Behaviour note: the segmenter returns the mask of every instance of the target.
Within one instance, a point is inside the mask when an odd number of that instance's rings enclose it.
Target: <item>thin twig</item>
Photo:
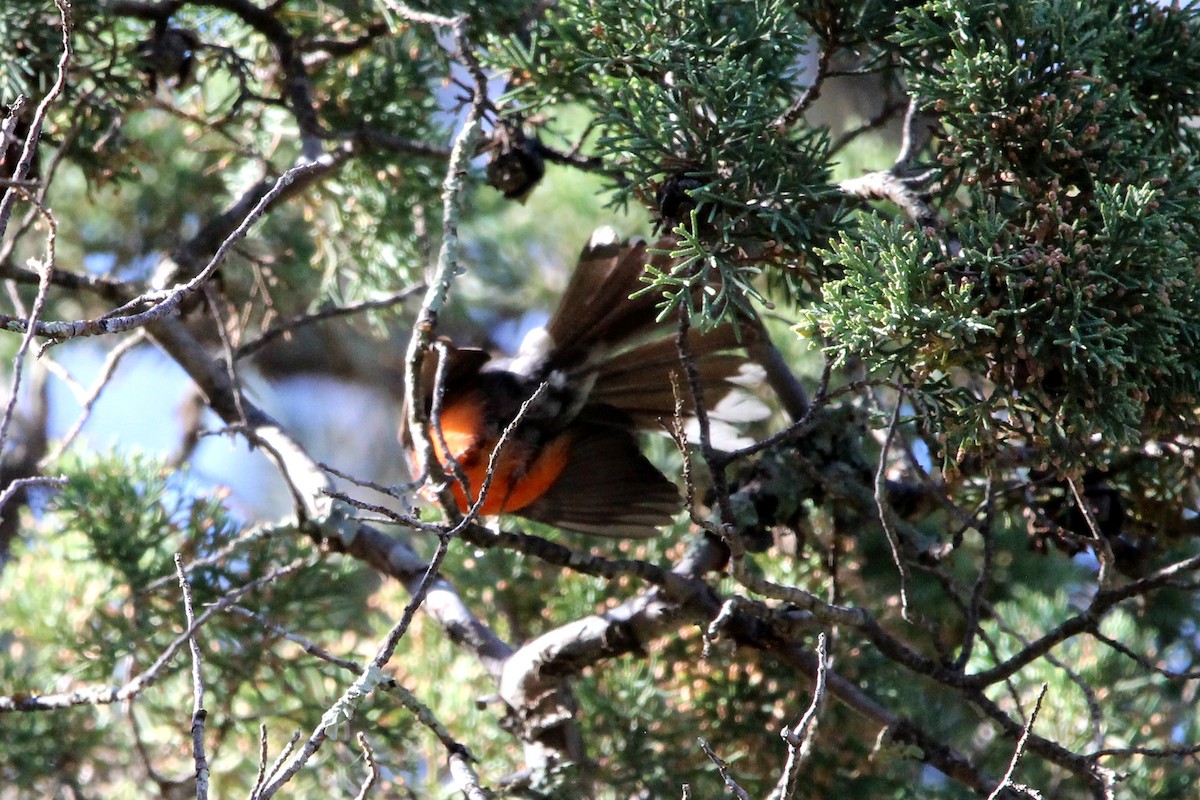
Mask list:
[[[910,621],[908,594],[909,574],[902,546],[893,516],[894,512],[887,499],[886,477],[887,459],[897,428],[900,415],[902,398],[898,398],[881,451],[875,475],[874,486],[875,499],[880,521],[888,540],[894,562],[899,572],[901,609],[903,619]]]
[[[1171,681],[1187,681],[1200,680],[1200,670],[1172,671],[1164,668],[1156,664],[1147,657],[1136,652],[1127,646],[1105,635],[1098,630],[1090,631],[1092,637],[1105,644],[1117,652],[1136,662],[1142,667],[1157,673]]]
[[[819,96],[826,77],[830,60],[835,46],[833,42],[825,42],[820,49],[813,78],[799,97],[770,126],[783,132],[792,127]]]
[[[301,736],[301,732],[296,730],[286,745],[265,772],[265,779],[269,780],[274,778],[279,772],[295,750]],[[256,785],[249,796],[249,800],[259,800],[264,785],[261,783]],[[266,743],[264,738],[262,751],[265,762]]]
[[[359,731],[356,738],[359,748],[368,767],[368,772],[354,800],[365,800],[371,789],[380,777],[380,769],[375,759],[373,751],[364,733]]]
[[[1139,755],[1156,758],[1166,758],[1177,759],[1183,757],[1193,756],[1200,752],[1200,744],[1182,745],[1177,747],[1155,748],[1136,746],[1100,749],[1088,754],[1087,758],[1093,760],[1107,757]]]
[[[201,665],[201,651],[194,632],[188,639],[192,664],[193,709],[191,731],[196,780],[196,792],[197,800],[206,800],[208,791],[209,769],[204,747],[204,732],[207,713],[203,703],[204,697],[204,689]],[[181,554],[175,553],[174,560],[178,581],[182,592],[186,623],[189,630],[193,630],[195,625],[190,585],[184,572]]]
[[[322,470],[336,477],[347,481],[361,488],[366,488],[395,499],[402,499],[409,493],[419,488],[422,482],[412,482],[389,485],[384,485],[350,474],[324,462],[317,461],[317,466]]]
[[[71,39],[73,24],[73,10],[70,0],[54,0],[59,11],[62,30],[62,53],[58,61],[56,80],[38,106],[31,121],[21,155],[10,177],[13,181],[21,182],[26,178],[36,152],[42,128],[50,106],[63,91],[66,85],[69,64],[73,54]],[[18,191],[24,190],[18,185],[10,185],[0,200],[0,238],[4,237]]]
[[[42,695],[23,693],[18,695],[0,696],[0,713],[40,711],[83,705],[103,705],[122,701],[136,696],[157,682],[164,668],[199,629],[213,616],[252,590],[290,574],[312,563],[312,559],[306,558],[294,561],[229,592],[218,601],[210,606],[179,636],[171,642],[150,667],[121,686],[100,686],[86,687],[69,692]]]
[[[238,415],[238,424],[248,425],[242,398],[242,383],[239,375],[235,351],[216,292],[211,283],[205,283],[201,291],[207,304],[225,356],[224,364],[229,376],[230,383],[233,388],[233,396]]]
[[[751,800],[748,792],[736,782],[732,776],[727,763],[717,755],[710,745],[704,738],[700,737],[698,741],[702,749],[716,767],[728,791],[732,793],[740,800]]]
[[[81,398],[81,412],[66,434],[60,439],[53,451],[42,459],[39,466],[44,467],[60,459],[77,437],[90,417],[94,406],[111,379],[124,356],[147,339],[143,330],[139,331],[117,344],[108,354],[98,376],[85,396]]]
[[[57,222],[53,216],[36,201],[30,198],[43,213],[49,228],[46,239],[46,255],[44,261],[30,262],[39,274],[39,282],[36,296],[29,314],[29,319],[32,323],[23,336],[14,359],[11,393],[0,426],[0,454],[4,451],[9,429],[19,396],[25,358],[33,338],[33,328],[41,314],[46,302],[56,257]]]
[[[235,351],[235,358],[241,359],[253,354],[278,338],[287,335],[300,328],[322,321],[338,317],[347,316],[374,310],[385,309],[400,303],[426,288],[423,283],[418,283],[384,297],[345,305],[321,309],[312,313],[297,315],[281,322],[264,332],[257,338],[239,346]]]
[[[255,526],[246,530],[238,535],[224,546],[204,557],[193,560],[185,565],[185,574],[189,575],[197,569],[217,563],[239,549],[253,543],[268,539],[282,530],[290,532],[294,529],[294,525],[284,524],[271,524]],[[175,578],[170,575],[165,575],[145,585],[140,591],[144,594],[151,593]]]
[[[432,346],[437,355],[437,359],[429,415],[429,428],[432,434],[434,446],[446,454],[445,464],[439,464],[441,471],[458,484],[461,488],[466,502],[470,502],[472,488],[468,477],[448,444],[442,422],[442,412],[449,366],[449,349],[443,341],[435,341]],[[446,509],[448,518],[452,521],[457,518],[457,503],[451,508]],[[427,477],[430,473],[423,468],[419,475]]]
[[[521,405],[516,416],[505,428],[490,454],[483,483],[480,488],[479,495],[468,511],[447,535],[453,536],[474,522],[479,516],[495,478],[500,459],[525,417],[550,387],[549,381],[543,381],[531,395]]]
[[[885,101],[879,112],[866,121],[852,129],[845,131],[832,140],[826,157],[831,157],[840,151],[853,140],[863,134],[884,126],[901,110],[907,106],[905,102],[897,100]]]
[[[980,609],[986,592],[990,584],[995,556],[994,526],[995,514],[995,489],[992,476],[989,472],[985,487],[984,518],[980,533],[983,543],[983,553],[979,572],[972,588],[970,600],[967,609],[964,638],[959,655],[955,662],[957,668],[964,669],[969,662],[973,647],[974,638],[979,627]]]
[[[0,513],[14,496],[22,490],[32,486],[38,486],[60,488],[68,484],[67,476],[52,477],[48,476],[32,476],[14,480],[6,486],[0,494]]]
[[[1042,702],[1046,693],[1048,684],[1043,683],[1033,709],[1027,722],[1022,735],[1018,742],[1006,772],[1001,781],[988,797],[987,800],[998,800],[1006,788],[1011,788],[1037,800],[1041,800],[1041,794],[1027,787],[1013,782],[1012,778],[1027,743],[1033,727],[1041,708]]]
[[[746,547],[740,531],[734,523],[736,516],[732,507],[724,463],[711,442],[711,425],[699,372],[688,342],[691,322],[687,304],[680,304],[675,344],[688,386],[694,415],[697,422],[700,454],[708,469],[722,524],[717,533],[729,548],[731,574],[738,578],[746,553]]]
[[[69,321],[43,322],[0,314],[0,328],[26,333],[30,331],[56,341],[82,336],[111,334],[136,329],[164,319],[174,313],[186,299],[199,290],[223,262],[235,243],[245,236],[248,231],[288,187],[301,176],[331,169],[338,161],[337,156],[324,156],[316,160],[303,163],[289,169],[276,180],[271,189],[264,194],[236,228],[223,240],[210,260],[192,279],[169,290],[150,292],[133,299],[116,310],[98,318]],[[120,314],[121,311],[148,304],[149,308],[137,313]]]
[[[799,782],[801,767],[811,752],[818,723],[818,715],[825,701],[828,664],[826,645],[826,636],[824,632],[818,635],[817,649],[817,671],[811,703],[795,727],[789,728],[785,726],[780,734],[788,746],[788,757],[782,774],[775,788],[769,796],[767,800],[792,800]]]
[[[398,512],[387,506],[365,501],[333,489],[324,489],[323,494],[335,500],[339,500],[356,509],[374,513],[380,515],[380,520],[390,524],[398,523],[418,530],[436,534],[441,532],[445,529],[441,524],[427,523],[412,514]],[[355,517],[365,522],[365,518]]]
[[[251,790],[248,796],[252,799],[256,797],[265,780],[267,772],[268,740],[268,730],[265,723],[260,723],[259,750],[259,761],[256,781]]]
[[[259,613],[239,605],[231,605],[226,609],[230,612],[254,621],[272,634],[279,636],[299,645],[305,652],[340,668],[357,674],[362,670],[361,666],[352,661],[334,655],[310,640],[303,637],[271,622]]]
[[[1111,586],[1115,556],[1110,542],[1101,530],[1083,494],[1080,490],[1076,480],[1072,477],[1067,477],[1067,483],[1070,488],[1078,508],[1083,515],[1094,540],[1094,547],[1099,565],[1098,585],[1102,588],[1107,588]]]

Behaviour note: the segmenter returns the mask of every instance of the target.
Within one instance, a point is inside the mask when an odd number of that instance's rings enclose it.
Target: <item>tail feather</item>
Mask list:
[[[607,357],[599,367],[597,377],[588,401],[609,405],[630,415],[640,427],[653,426],[659,419],[671,417],[675,409],[675,393],[671,373],[679,374],[684,413],[694,412],[691,394],[683,377],[677,342],[671,326],[662,326],[662,337]],[[745,345],[751,333],[726,325],[704,334],[694,330],[689,334],[688,348],[709,405],[713,405],[735,387],[731,381],[740,376],[746,363],[745,355],[733,351]]]
[[[545,328],[549,346],[545,354],[547,370],[560,369],[592,382],[586,404],[604,404],[624,411],[642,428],[674,413],[675,401],[670,375],[681,370],[674,323],[658,320],[660,299],[654,292],[632,296],[644,287],[643,277],[647,263],[665,269],[675,239],[663,236],[651,248],[644,243],[621,243],[612,229],[599,229],[586,246],[558,306]],[[726,381],[738,375],[745,358],[727,352],[743,348],[753,334],[749,328],[724,325],[705,333],[694,330],[689,334],[688,348],[699,370],[702,384],[711,390],[710,402],[715,403],[732,388]],[[691,412],[690,392],[685,392],[685,411]]]
[[[554,345],[552,368],[569,367],[588,357],[598,344],[610,346],[631,339],[656,324],[659,299],[651,293],[630,297],[644,287],[642,277],[647,261],[652,259],[645,242],[623,244],[615,240],[615,235],[601,228],[584,250],[556,310],[545,327]],[[656,246],[669,247],[669,241],[661,240]]]

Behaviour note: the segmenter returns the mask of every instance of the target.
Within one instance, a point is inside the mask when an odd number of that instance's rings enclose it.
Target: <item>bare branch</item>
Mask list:
[[[205,267],[189,281],[170,290],[143,294],[126,303],[122,308],[98,318],[72,321],[41,322],[0,315],[0,328],[62,340],[79,336],[112,334],[135,329],[164,319],[173,314],[185,300],[200,289],[222,263],[231,248],[274,203],[292,183],[302,176],[310,180],[317,174],[323,174],[334,168],[340,160],[337,156],[325,156],[316,161],[303,163],[286,171],[260,199],[236,228],[225,238]],[[144,311],[121,315],[121,311],[147,304],[151,306]]]
[[[80,414],[58,443],[53,451],[42,459],[41,466],[45,467],[61,458],[81,431],[89,418],[94,406],[111,379],[124,356],[140,344],[148,340],[143,330],[118,343],[107,355],[99,373],[92,386],[80,400],[82,406]]]
[[[276,339],[283,337],[298,329],[324,320],[353,315],[369,311],[389,308],[406,300],[427,287],[422,283],[418,283],[381,298],[325,308],[312,313],[294,316],[273,326],[255,339],[239,346],[236,350],[235,357],[241,359],[253,354]]]
[[[360,732],[355,736],[368,768],[368,773],[360,787],[359,791],[354,800],[366,800],[371,789],[380,777],[380,769],[375,760],[374,753],[364,733]]]
[[[32,476],[15,480],[6,486],[0,494],[0,512],[2,512],[5,506],[11,501],[14,496],[24,489],[33,486],[57,487],[61,488],[69,482],[65,476],[54,477],[44,476]]]
[[[1012,788],[1037,800],[1041,800],[1041,794],[1027,787],[1013,782],[1012,778],[1029,738],[1031,732],[1041,708],[1041,705],[1047,690],[1047,684],[1043,683],[1031,714],[1015,750],[1007,770],[1000,783],[988,797],[988,800],[998,800],[1005,789]]]
[[[156,683],[165,667],[182,647],[190,642],[195,632],[214,615],[235,602],[241,597],[261,586],[283,577],[311,564],[311,559],[301,559],[284,566],[231,591],[205,610],[191,625],[164,650],[151,666],[122,686],[104,686],[86,687],[69,692],[43,695],[27,694],[0,697],[0,713],[38,711],[64,708],[81,705],[103,705],[130,699]]]
[[[801,94],[770,126],[783,132],[792,127],[819,96],[827,74],[830,60],[837,45],[831,41],[825,41],[820,48],[814,73],[809,84]]]
[[[887,459],[900,417],[902,395],[897,400],[881,451],[875,474],[874,491],[875,500],[880,522],[886,534],[893,558],[900,577],[901,614],[905,620],[909,620],[909,610],[908,587],[910,579],[906,561],[895,522],[894,511],[887,500],[886,475]]]
[[[1104,535],[1095,519],[1090,506],[1081,492],[1077,482],[1074,477],[1068,477],[1067,482],[1075,501],[1077,507],[1083,516],[1094,540],[1094,547],[1100,567],[1098,578],[1099,585],[1103,588],[1111,588],[1116,560],[1109,540]]]
[[[830,145],[827,155],[831,156],[839,152],[855,139],[867,132],[878,129],[884,126],[900,111],[906,107],[905,101],[887,100],[875,115],[860,125],[837,136]]]
[[[727,790],[740,800],[750,800],[749,793],[737,783],[732,776],[727,763],[717,755],[708,742],[702,736],[698,741],[702,749],[717,768]]]
[[[63,50],[58,62],[55,82],[39,104],[32,118],[21,155],[10,177],[17,183],[8,187],[0,201],[0,239],[4,236],[16,198],[17,192],[22,190],[19,183],[25,180],[34,157],[44,122],[50,106],[61,94],[66,85],[69,64],[73,54],[71,38],[73,23],[73,10],[70,0],[54,0],[59,11],[62,30],[62,44]],[[9,110],[13,117],[19,112],[19,105]]]
[[[208,791],[209,771],[204,742],[204,732],[207,713],[203,703],[204,689],[201,666],[201,651],[194,633],[187,638],[191,654],[192,668],[193,707],[191,728],[196,780],[196,792],[197,800],[206,800]],[[182,558],[177,552],[174,559],[178,581],[182,592],[185,615],[188,630],[194,630],[195,626],[190,585],[184,572]]]
[[[817,658],[817,672],[812,700],[808,708],[796,726],[792,728],[785,727],[780,734],[788,746],[788,757],[782,774],[775,788],[769,796],[767,800],[792,800],[799,782],[801,768],[811,751],[818,723],[818,715],[825,701],[828,666],[828,659],[826,649],[826,636],[823,632],[818,635],[816,652]]]
[[[44,260],[30,263],[40,276],[37,294],[31,309],[29,319],[36,324],[46,303],[51,274],[54,270],[57,229],[57,224],[53,216],[38,203],[34,201],[44,215],[49,227],[46,239],[46,255]],[[10,394],[0,425],[0,452],[3,452],[15,408],[19,397],[26,354],[32,342],[33,334],[32,328],[24,333],[13,362],[13,376]]]

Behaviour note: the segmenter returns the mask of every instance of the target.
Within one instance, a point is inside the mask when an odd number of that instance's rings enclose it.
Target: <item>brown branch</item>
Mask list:
[[[833,140],[827,152],[827,156],[832,156],[844,148],[856,138],[870,131],[879,129],[885,125],[900,111],[906,107],[907,102],[898,100],[892,100],[885,103],[878,113],[860,125],[850,130],[845,131]]]
[[[337,166],[341,159],[334,157],[324,157],[318,161],[300,164],[281,175],[267,192],[263,194],[232,232],[223,240],[205,266],[189,281],[170,290],[144,294],[129,301],[122,307],[99,318],[56,322],[42,322],[0,315],[0,327],[28,334],[32,333],[59,341],[79,336],[102,335],[133,330],[165,319],[176,312],[184,301],[199,290],[221,264],[232,247],[285,193],[289,186],[303,175],[308,183],[317,175],[325,174]],[[142,312],[120,315],[119,311],[148,304],[149,308]]]
[[[363,124],[355,128],[323,132],[322,136],[327,139],[349,142],[379,150],[403,154],[446,159],[450,157],[451,151],[444,147],[401,136]]]
[[[187,638],[191,655],[192,671],[193,705],[191,729],[196,782],[196,792],[197,800],[206,800],[208,790],[209,770],[204,743],[204,732],[207,712],[203,705],[204,689],[201,667],[201,653],[199,645],[194,634]],[[195,626],[190,585],[183,569],[183,563],[180,554],[176,553],[174,559],[178,581],[182,592],[186,623],[188,630],[194,630]]]
[[[826,636],[823,631],[818,637],[816,650],[817,670],[811,703],[800,720],[794,728],[785,727],[780,734],[788,746],[788,755],[784,770],[775,788],[768,797],[768,800],[791,800],[798,786],[801,767],[811,751],[815,738],[819,713],[825,700],[829,667],[826,649]]]
[[[369,46],[389,32],[388,24],[381,20],[376,20],[369,23],[361,34],[351,39],[336,39],[314,38],[297,42],[296,47],[300,52],[309,53],[318,51],[334,57],[339,57],[351,55]]]
[[[54,0],[59,12],[62,29],[62,53],[57,64],[57,73],[55,81],[36,109],[19,159],[9,178],[17,182],[24,181],[34,158],[44,122],[51,104],[56,101],[66,86],[68,69],[73,53],[71,38],[73,23],[73,12],[71,0]],[[4,236],[17,194],[22,188],[17,185],[10,185],[0,200],[0,239]],[[15,103],[10,113],[14,116],[18,113],[20,106]]]
[[[702,737],[697,739],[701,748],[716,767],[725,785],[726,791],[731,793],[740,800],[751,800],[748,792],[735,781],[726,762],[718,756],[707,741]]]
[[[135,293],[130,284],[101,276],[95,276],[56,269],[50,277],[51,285],[74,292],[86,291],[108,301],[123,302]],[[0,263],[0,278],[26,285],[37,285],[41,279],[37,271],[18,266],[9,262]]]
[[[426,288],[424,283],[418,283],[384,297],[321,309],[312,313],[296,315],[273,326],[264,332],[257,338],[239,346],[235,352],[235,358],[241,359],[253,354],[278,338],[285,336],[298,329],[318,322],[340,317],[389,308],[406,300]]]
[[[771,127],[783,131],[793,127],[803,114],[819,96],[825,80],[828,70],[830,59],[835,48],[835,43],[831,41],[825,41],[820,49],[814,75],[809,84],[798,98],[772,123]]]
[[[80,414],[72,425],[59,441],[52,452],[44,457],[39,464],[43,467],[56,461],[66,452],[87,422],[95,405],[105,388],[111,380],[118,366],[126,354],[147,340],[144,331],[140,331],[120,342],[108,353],[97,377],[85,396],[78,398],[81,404]]]
[[[1019,761],[1023,753],[1038,715],[1047,690],[1047,684],[1043,683],[1033,709],[1012,757],[1007,770],[1000,783],[993,792],[988,795],[988,800],[998,800],[1004,790],[1011,787],[1032,797],[1041,800],[1041,795],[1019,784],[1014,783],[1012,779]]]
[[[364,733],[360,732],[355,736],[368,768],[368,773],[360,787],[354,800],[365,800],[372,788],[379,779],[381,773],[373,751]]]

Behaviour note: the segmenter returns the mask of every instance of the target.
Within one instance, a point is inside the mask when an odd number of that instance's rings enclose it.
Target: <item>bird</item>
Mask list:
[[[544,326],[530,330],[512,358],[500,358],[478,348],[460,348],[443,339],[443,357],[430,350],[421,368],[425,410],[431,413],[439,358],[444,358],[441,409],[426,431],[437,459],[448,476],[458,509],[465,514],[478,499],[494,451],[504,432],[529,404],[498,455],[489,488],[477,512],[482,516],[511,514],[573,532],[619,538],[650,538],[682,509],[679,489],[642,452],[636,433],[673,418],[677,400],[670,373],[682,373],[673,320],[659,320],[662,296],[640,291],[647,266],[669,271],[676,242],[667,236],[650,245],[642,239],[623,241],[612,228],[598,228],[584,248],[560,300]],[[747,362],[738,351],[748,333],[727,322],[705,333],[692,329],[687,340],[708,404],[715,404],[733,389]],[[415,474],[417,461],[412,438],[405,423],[400,434]],[[685,381],[680,381],[686,410],[692,407]]]

